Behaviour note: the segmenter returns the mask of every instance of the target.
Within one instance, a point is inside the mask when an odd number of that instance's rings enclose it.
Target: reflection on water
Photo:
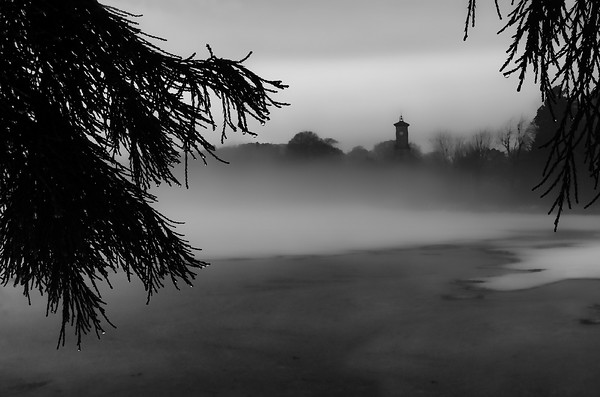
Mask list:
[[[518,262],[506,266],[510,273],[482,279],[485,283],[480,284],[485,288],[503,291],[517,290],[531,288],[568,279],[600,279],[600,242],[594,241],[585,243],[579,242],[564,246],[563,245],[551,247],[545,246],[533,248],[526,248],[522,247],[507,249],[517,255]]]

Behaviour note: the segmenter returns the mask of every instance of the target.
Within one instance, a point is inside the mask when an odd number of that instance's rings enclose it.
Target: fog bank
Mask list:
[[[534,230],[551,232],[554,218],[544,214],[541,207],[529,210],[510,205],[489,205],[489,195],[502,195],[501,188],[486,186],[484,182],[462,181],[460,186],[441,175],[433,175],[408,168],[360,169],[349,167],[306,166],[300,167],[271,166],[251,167],[210,165],[205,168],[191,168],[190,189],[162,187],[154,191],[160,199],[155,207],[172,219],[186,223],[177,227],[194,246],[204,249],[198,256],[204,259],[335,253],[349,251],[504,238],[510,235]],[[570,230],[598,230],[597,217],[589,215],[564,215],[561,221],[559,232]]]

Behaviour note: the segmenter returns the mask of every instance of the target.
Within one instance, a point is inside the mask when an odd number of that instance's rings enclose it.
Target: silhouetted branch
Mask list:
[[[574,150],[583,142],[588,174],[595,182],[596,189],[600,175],[600,132],[598,124],[600,117],[598,82],[600,67],[600,2],[593,0],[577,0],[568,8],[566,0],[547,1],[543,0],[513,0],[506,24],[499,32],[513,31],[512,42],[507,51],[507,59],[500,69],[505,76],[517,75],[519,82],[517,90],[522,88],[529,66],[533,69],[535,82],[539,84],[542,100],[547,103],[551,111],[557,100],[556,93],[565,97],[567,105],[565,113],[558,116],[560,120],[553,138],[547,143],[550,153],[543,175],[542,182],[535,188],[550,184],[544,192],[544,196],[557,189],[557,196],[550,212],[556,211],[556,227],[565,203],[570,207],[572,197],[578,202],[577,171],[574,158]],[[469,0],[465,29],[465,40],[470,26],[474,26],[476,0]],[[500,17],[498,0],[494,0]],[[596,195],[586,207],[597,200]]]
[[[194,249],[173,230],[174,223],[149,206],[156,199],[145,190],[153,183],[178,183],[171,168],[180,161],[180,154],[196,156],[214,155],[215,147],[205,139],[198,127],[216,129],[211,94],[220,100],[224,122],[221,139],[225,139],[226,127],[252,134],[248,126],[249,117],[263,123],[269,119],[269,108],[285,105],[272,99],[271,94],[286,87],[281,82],[265,80],[245,68],[242,62],[219,58],[209,49],[208,59],[183,58],[167,53],[148,41],[154,37],[142,32],[130,18],[135,15],[88,0],[4,2],[0,16],[0,170],[0,283],[22,287],[27,298],[35,288],[48,297],[47,313],[63,312],[59,343],[64,345],[66,324],[74,325],[80,347],[82,335],[93,329],[98,336],[102,331],[101,318],[107,320],[97,282],[108,281],[109,274],[123,268],[128,278],[134,275],[142,280],[149,299],[162,286],[165,278],[190,284],[195,270],[208,264],[193,257]],[[127,162],[123,166],[116,158],[126,154]]]

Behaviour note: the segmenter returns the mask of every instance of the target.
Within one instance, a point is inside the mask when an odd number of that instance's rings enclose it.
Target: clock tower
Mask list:
[[[395,146],[396,150],[409,150],[408,134],[408,130],[409,124],[404,121],[401,115],[398,122],[394,124],[396,131],[396,137]]]

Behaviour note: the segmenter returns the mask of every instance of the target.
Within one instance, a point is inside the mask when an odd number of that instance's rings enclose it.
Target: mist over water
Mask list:
[[[172,219],[186,222],[177,228],[195,246],[204,249],[198,255],[203,258],[252,257],[332,253],[416,245],[501,239],[521,233],[534,231],[551,233],[554,218],[545,214],[546,208],[523,208],[513,203],[490,204],[490,197],[497,198],[504,193],[498,186],[486,185],[485,181],[456,181],[423,170],[406,167],[361,168],[339,165],[317,164],[301,166],[272,165],[261,166],[221,165],[190,169],[190,189],[161,187],[153,192],[160,197],[156,207]],[[559,233],[570,230],[598,230],[597,216],[589,215],[567,215],[562,217]]]

